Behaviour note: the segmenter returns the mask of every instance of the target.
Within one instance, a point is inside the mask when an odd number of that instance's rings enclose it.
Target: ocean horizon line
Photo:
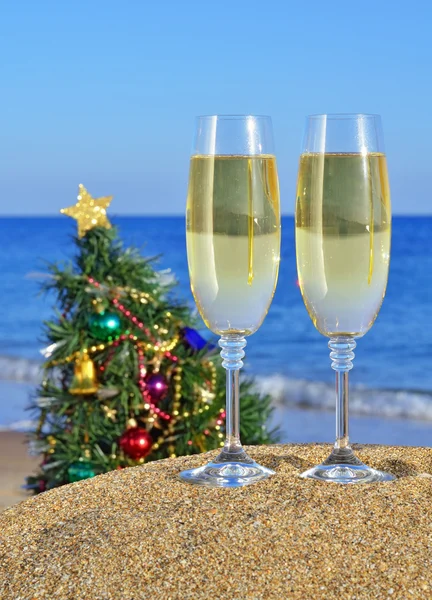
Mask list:
[[[118,214],[114,213],[110,213],[110,219],[125,218],[185,218],[185,214],[181,213],[143,213],[145,214],[128,213]],[[5,220],[10,219],[64,219],[64,215],[58,214],[0,214],[0,218]],[[397,213],[392,215],[392,219],[409,218],[417,219],[432,218],[432,212],[430,213],[416,213],[412,214],[404,213]],[[294,213],[282,213],[280,217],[294,217]]]

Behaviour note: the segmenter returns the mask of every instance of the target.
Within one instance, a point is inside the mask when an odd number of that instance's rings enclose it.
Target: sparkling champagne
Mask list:
[[[326,336],[346,335],[351,336],[362,336],[370,329],[379,311],[386,289],[389,264],[391,232],[390,196],[385,154],[371,153],[366,154],[306,153],[301,156],[297,187],[296,216],[296,247],[299,282],[304,301],[310,316],[317,329]]]
[[[187,245],[189,269],[192,289],[197,306],[208,328],[218,334],[234,333],[251,334],[259,328],[268,311],[276,287],[280,256],[280,234],[279,189],[275,156],[269,155],[245,156],[218,155],[204,156],[195,155],[191,159],[187,206]]]

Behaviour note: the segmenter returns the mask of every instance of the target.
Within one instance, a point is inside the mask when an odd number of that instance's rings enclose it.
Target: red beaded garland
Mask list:
[[[139,369],[138,384],[144,401],[148,404],[150,408],[158,417],[167,421],[171,421],[171,416],[158,408],[155,404],[162,396],[164,392],[158,397],[159,393],[159,389],[153,390],[151,384],[149,389],[145,379],[147,373],[144,361],[144,353],[140,346],[136,343],[135,348],[137,348]],[[118,300],[118,298],[113,298],[111,302],[115,308],[121,312],[131,323],[145,333],[145,334],[155,346],[155,348],[159,345],[159,341],[154,337],[149,329]],[[120,342],[123,342],[129,339],[136,342],[136,336],[123,334],[111,344],[114,348],[119,346]],[[179,362],[177,357],[167,350],[163,355],[173,363]],[[88,277],[89,283],[99,289],[102,285],[92,277]],[[110,355],[107,360],[101,369],[102,371],[110,361]]]
[[[146,368],[144,364],[144,353],[140,347],[138,347],[138,354],[139,376],[138,385],[140,389],[143,399],[149,406],[152,411],[159,417],[167,421],[171,420],[171,416],[160,409],[156,406],[153,400],[149,394],[147,390],[147,383],[145,379],[147,372]]]
[[[130,310],[126,309],[124,305],[119,302],[115,297],[112,301],[112,304],[127,318],[136,326],[143,330],[146,335],[154,342],[156,341],[154,337],[148,328],[145,328],[144,324],[140,321],[139,321],[137,317],[131,314]]]
[[[111,301],[115,308],[116,308],[137,327],[142,330],[151,341],[156,345],[158,344],[158,340],[154,337],[149,329],[145,327],[143,323],[134,315],[122,304],[121,304],[117,298],[111,299]],[[174,355],[168,351],[164,353],[165,357],[169,359],[173,362],[178,362],[178,357]],[[88,282],[97,288],[101,288],[101,284],[91,277],[88,277]],[[126,336],[120,336],[120,339],[126,339]],[[133,335],[129,337],[133,339]]]

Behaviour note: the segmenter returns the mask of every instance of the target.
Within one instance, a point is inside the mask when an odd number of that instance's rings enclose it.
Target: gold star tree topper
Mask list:
[[[78,226],[78,237],[81,238],[90,230],[96,227],[100,227],[111,228],[111,225],[106,214],[106,209],[110,204],[112,200],[113,196],[102,197],[94,199],[83,185],[79,183],[79,192],[76,205],[61,209],[61,213],[76,219]]]

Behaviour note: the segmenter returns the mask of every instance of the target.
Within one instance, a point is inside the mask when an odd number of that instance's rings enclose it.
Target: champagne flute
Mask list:
[[[390,195],[380,116],[376,115],[356,114],[330,114],[308,116],[298,175],[296,206],[296,249],[298,274],[302,296],[310,317],[318,331],[329,338],[331,365],[336,373],[336,443],[329,457],[321,464],[303,473],[301,477],[339,483],[364,483],[393,480],[393,476],[366,466],[355,456],[349,442],[348,427],[348,372],[353,366],[355,340],[366,334],[376,319],[385,294],[389,268],[391,233],[391,216]]]
[[[195,143],[191,158],[187,204],[187,250],[191,287],[197,307],[207,327],[220,336],[222,364],[226,370],[226,438],[223,449],[216,459],[203,467],[182,472],[179,478],[189,483],[215,487],[237,487],[255,483],[275,473],[256,463],[243,450],[240,439],[239,396],[239,371],[243,364],[245,337],[255,332],[261,325],[269,309],[276,286],[280,257],[280,214],[278,177],[273,145],[272,125],[270,117],[256,116],[225,115],[197,117]]]

